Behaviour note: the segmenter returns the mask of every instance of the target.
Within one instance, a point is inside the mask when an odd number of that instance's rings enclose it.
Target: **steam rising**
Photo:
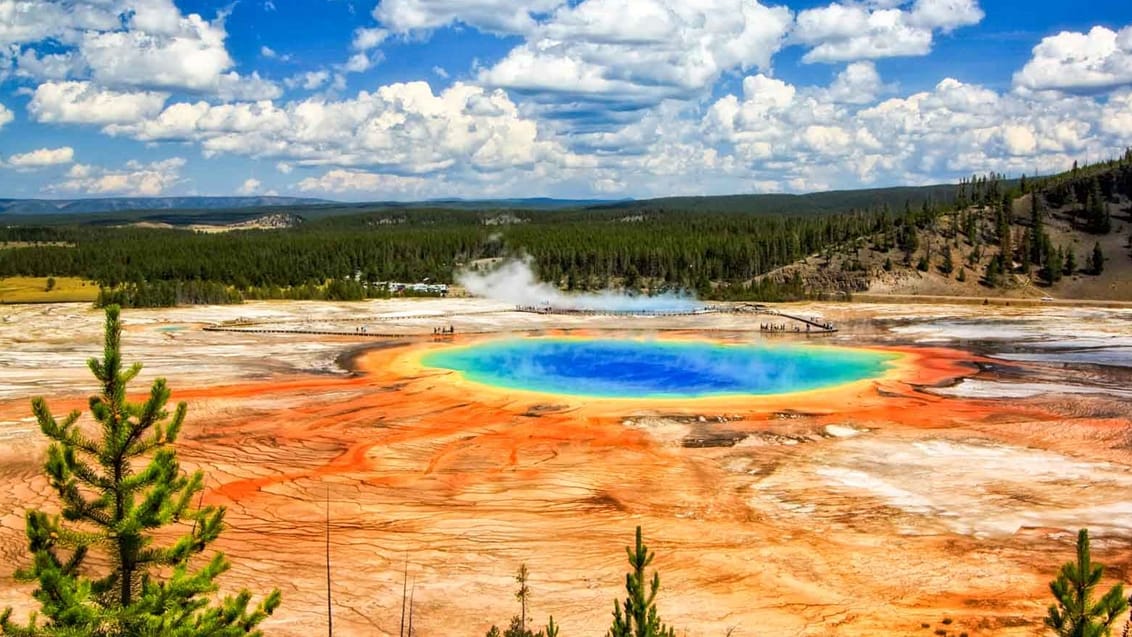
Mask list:
[[[595,293],[573,294],[562,293],[555,285],[539,281],[532,268],[529,258],[521,259],[508,259],[493,269],[485,273],[466,271],[457,274],[457,282],[473,295],[522,306],[545,307],[549,306],[557,309],[607,311],[662,311],[667,312],[690,311],[703,307],[692,295],[670,293],[654,296],[632,295],[620,291],[610,290]]]

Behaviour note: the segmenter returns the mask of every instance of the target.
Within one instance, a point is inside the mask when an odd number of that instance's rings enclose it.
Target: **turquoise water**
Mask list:
[[[470,381],[499,387],[548,393],[614,398],[684,398],[726,395],[767,395],[817,389],[882,375],[897,355],[850,348],[779,345],[727,345],[705,342],[575,339],[505,339],[428,353],[422,361],[425,366],[457,371]]]

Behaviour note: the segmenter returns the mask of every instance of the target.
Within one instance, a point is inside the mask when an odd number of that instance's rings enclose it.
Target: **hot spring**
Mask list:
[[[730,395],[769,395],[820,389],[883,375],[899,355],[871,350],[828,346],[727,344],[704,341],[623,340],[567,338],[527,338],[494,340],[431,352],[420,361],[426,366],[459,372],[466,380],[496,387],[545,393],[608,398],[697,398]]]

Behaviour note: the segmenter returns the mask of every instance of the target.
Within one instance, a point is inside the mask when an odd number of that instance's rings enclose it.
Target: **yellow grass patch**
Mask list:
[[[47,291],[47,277],[10,277],[0,279],[0,303],[84,302],[92,302],[96,300],[99,289],[97,283],[74,277],[55,277],[55,285],[51,291]]]

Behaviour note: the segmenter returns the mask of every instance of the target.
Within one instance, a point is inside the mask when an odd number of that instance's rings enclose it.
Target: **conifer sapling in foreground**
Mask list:
[[[213,604],[216,578],[231,567],[222,554],[195,560],[222,531],[224,508],[192,506],[203,488],[203,474],[199,470],[190,475],[181,470],[174,445],[186,413],[186,403],[179,403],[171,415],[165,408],[170,394],[163,378],[154,382],[144,403],[127,401],[127,384],[139,374],[140,363],[123,370],[120,348],[121,326],[118,306],[106,307],[104,358],[87,361],[102,390],[88,402],[101,431],[93,438],[79,428],[77,410],[57,420],[41,397],[31,402],[40,430],[51,440],[45,470],[61,506],[61,516],[30,509],[26,515],[26,532],[32,557],[31,566],[16,573],[19,578],[38,583],[34,595],[42,607],[24,626],[12,621],[10,608],[0,616],[0,634],[17,635],[227,637],[261,634],[255,627],[277,608],[281,597],[277,589],[250,608],[251,594],[246,590]],[[90,553],[101,554],[95,564],[87,563]]]
[[[531,590],[528,584],[529,580],[529,572],[524,562],[517,572],[515,580],[519,587],[515,594],[515,599],[521,603],[521,614],[513,617],[508,628],[501,631],[498,626],[492,625],[490,630],[486,633],[486,637],[559,637],[559,628],[551,615],[545,628],[536,632],[529,629],[527,625],[526,610],[530,596]]]
[[[659,573],[654,571],[652,579],[646,583],[646,569],[656,556],[643,544],[641,527],[637,526],[635,549],[625,548],[632,570],[626,576],[626,599],[620,605],[615,599],[612,625],[606,637],[675,637],[674,629],[667,627],[661,622],[655,603],[655,599],[660,587]]]
[[[1104,567],[1091,561],[1089,537],[1087,529],[1080,529],[1076,546],[1076,560],[1063,565],[1056,579],[1050,583],[1050,589],[1058,603],[1049,607],[1045,624],[1059,637],[1108,637],[1114,624],[1130,607],[1125,597],[1122,584],[1117,584],[1098,600],[1093,600],[1093,592],[1103,576]]]

